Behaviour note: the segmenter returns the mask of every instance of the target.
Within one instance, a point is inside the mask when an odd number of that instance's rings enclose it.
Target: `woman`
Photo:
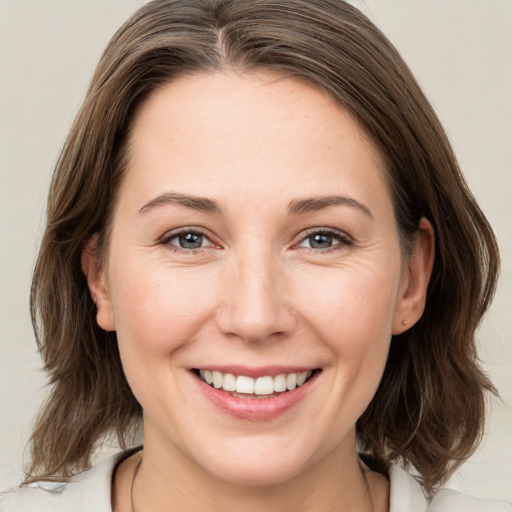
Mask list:
[[[360,12],[339,0],[308,1],[302,0],[167,0],[147,4],[122,27],[106,49],[58,163],[49,196],[47,225],[34,275],[31,309],[41,351],[54,386],[32,435],[33,458],[26,487],[0,497],[0,510],[174,510],[353,510],[357,511],[440,510],[511,510],[507,504],[481,502],[449,491],[433,492],[474,449],[482,432],[485,393],[495,389],[477,365],[473,333],[492,298],[498,269],[498,251],[492,231],[465,184],[439,122],[408,69],[389,42]],[[109,435],[117,435],[124,451],[87,472],[94,447]],[[143,448],[128,449],[140,424],[143,430]],[[421,484],[399,467],[397,461],[418,473]]]

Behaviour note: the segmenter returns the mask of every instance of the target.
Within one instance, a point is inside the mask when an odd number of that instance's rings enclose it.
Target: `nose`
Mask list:
[[[226,335],[238,338],[250,343],[262,342],[266,340],[274,340],[288,336],[294,329],[296,322],[296,316],[291,306],[290,297],[287,293],[286,278],[282,267],[268,254],[262,254],[262,251],[249,251],[234,259],[226,276],[226,281],[223,286],[225,291],[224,300],[218,311],[217,318],[218,327]]]

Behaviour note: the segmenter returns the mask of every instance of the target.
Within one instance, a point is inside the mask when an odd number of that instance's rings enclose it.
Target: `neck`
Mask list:
[[[217,478],[200,467],[171,445],[162,450],[162,444],[146,440],[143,457],[133,489],[135,512],[156,512],[200,510],[206,512],[237,512],[242,507],[245,512],[280,512],[287,510],[306,512],[323,510],[369,512],[373,509],[372,499],[367,481],[359,465],[354,443],[349,451],[344,444],[334,448],[329,455],[316,464],[312,463],[307,469],[281,482],[258,485],[231,482]],[[126,480],[123,490],[123,496],[130,496],[128,491],[141,455],[137,454],[125,463]],[[126,507],[113,508],[116,512],[125,510],[132,512],[131,503],[126,503]],[[116,486],[118,478],[116,473]]]

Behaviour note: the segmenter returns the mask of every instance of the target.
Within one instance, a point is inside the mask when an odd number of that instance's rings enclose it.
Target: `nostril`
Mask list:
[[[252,343],[262,342],[270,337],[274,339],[288,335],[294,329],[295,317],[290,310],[283,275],[273,258],[258,247],[245,245],[238,255],[238,263],[230,276],[223,276],[230,281],[230,287],[224,289],[217,313],[217,321],[220,332],[233,338],[239,338]]]
[[[284,307],[276,304],[272,307],[262,307],[258,309],[254,304],[245,304],[242,302],[238,302],[218,313],[217,320],[217,324],[220,331],[227,336],[234,338],[238,338],[250,343],[257,343],[269,340],[275,341],[280,338],[286,337],[293,332],[295,324],[295,317]]]

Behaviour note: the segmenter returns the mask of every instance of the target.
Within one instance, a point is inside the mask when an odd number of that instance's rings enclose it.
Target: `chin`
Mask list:
[[[288,442],[282,439],[265,439],[260,437],[246,442],[236,442],[219,449],[219,445],[215,446],[209,445],[202,453],[201,461],[195,460],[205,471],[215,478],[235,485],[261,487],[281,484],[293,479],[310,468],[317,457],[307,449],[307,439],[302,439],[300,443]],[[219,453],[223,454],[219,458]]]
[[[287,458],[286,454],[282,453],[275,460],[265,457],[257,461],[250,459],[228,461],[220,465],[215,464],[208,468],[206,468],[212,476],[218,479],[234,485],[254,487],[264,487],[282,484],[294,478],[300,473],[302,468],[290,462]]]

